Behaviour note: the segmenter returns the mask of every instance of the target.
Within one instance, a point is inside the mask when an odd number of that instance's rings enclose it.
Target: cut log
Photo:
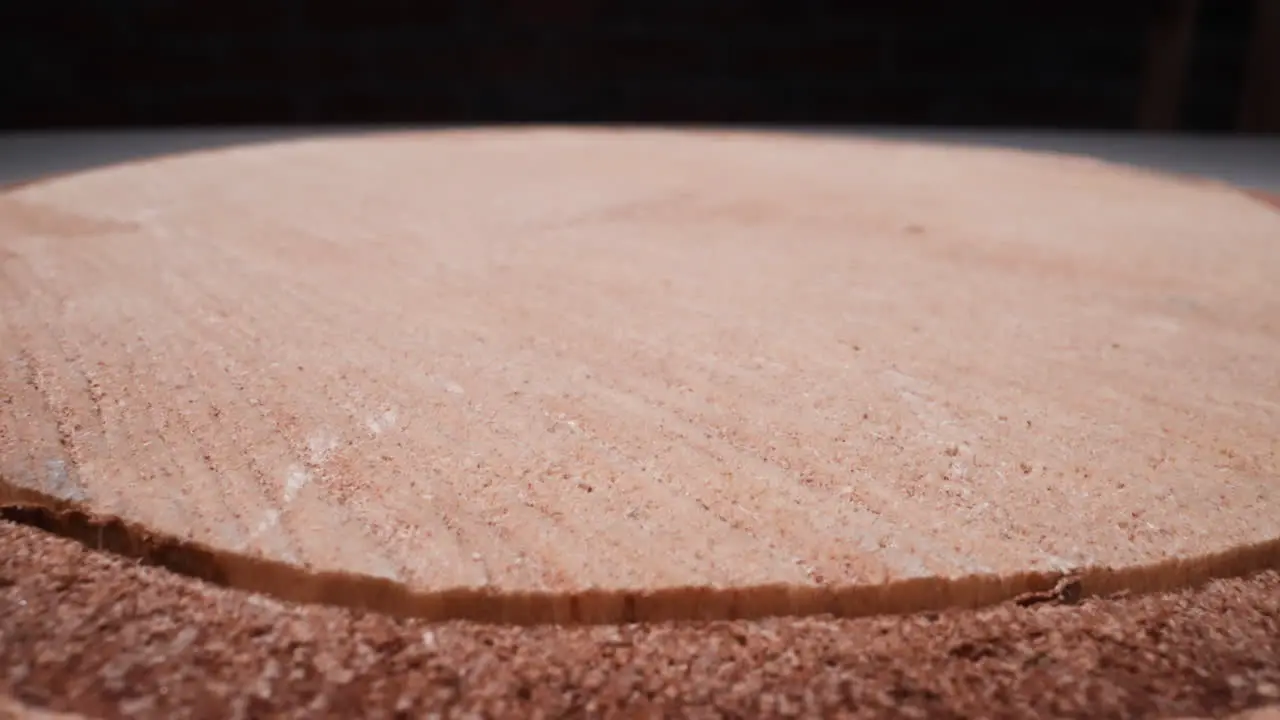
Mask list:
[[[1280,554],[1280,214],[1236,189],[1063,155],[823,137],[677,131],[526,129],[325,137],[155,159],[45,181],[0,193],[0,496],[10,516],[225,584],[302,601],[331,602],[436,618],[574,622],[819,613],[849,615],[982,605],[1049,591],[1070,577],[1074,596],[1173,588],[1277,565]]]

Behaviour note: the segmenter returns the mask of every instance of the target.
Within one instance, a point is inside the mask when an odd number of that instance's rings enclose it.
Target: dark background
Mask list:
[[[601,0],[350,0],[339,2],[292,0],[35,2],[0,2],[0,127],[21,128],[194,124],[554,122],[617,121],[887,124],[1261,132],[1279,132],[1280,0],[1153,0],[988,2],[675,0],[608,2]]]

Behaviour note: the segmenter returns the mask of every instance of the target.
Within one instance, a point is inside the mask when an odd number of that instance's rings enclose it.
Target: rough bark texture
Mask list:
[[[142,719],[299,717],[594,717],[1074,717],[1085,718],[1216,717],[1280,701],[1280,576],[1273,572],[1250,579],[1219,581],[1193,592],[1020,607],[1013,603],[986,610],[847,620],[823,618],[669,624],[534,628],[404,619],[332,608],[289,604],[215,587],[85,548],[23,526],[0,522],[0,694],[6,691],[29,706],[81,713],[90,717]]]

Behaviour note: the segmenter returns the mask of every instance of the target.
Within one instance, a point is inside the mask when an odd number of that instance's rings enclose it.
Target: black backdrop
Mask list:
[[[76,2],[10,0],[0,4],[0,126],[19,127],[251,123],[585,121],[864,123],[1131,128],[1135,123],[1151,16],[1165,3],[1128,0],[993,2],[674,0],[607,2],[603,0],[316,0],[229,0],[213,3],[147,0]],[[1235,125],[1252,2],[1216,0],[1202,4],[1178,121],[1181,129],[1223,131]]]

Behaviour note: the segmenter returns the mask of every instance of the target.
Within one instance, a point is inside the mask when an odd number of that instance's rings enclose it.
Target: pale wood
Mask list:
[[[339,602],[423,615],[528,621],[888,611],[995,602],[1080,574],[1085,594],[1170,587],[1277,565],[1280,510],[1276,452],[1280,418],[1280,214],[1228,187],[1164,178],[1091,160],[1000,150],[742,134],[547,129],[327,138],[193,154],[82,173],[12,190],[0,197],[0,498],[77,507],[154,535],[187,541],[216,580],[293,599]]]

